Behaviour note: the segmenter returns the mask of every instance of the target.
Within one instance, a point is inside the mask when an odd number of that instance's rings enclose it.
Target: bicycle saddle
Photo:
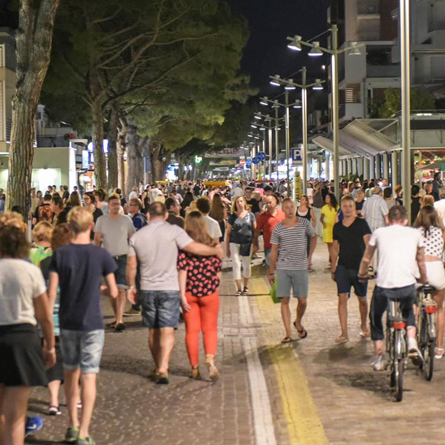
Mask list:
[[[423,286],[419,289],[422,290],[423,292],[427,292],[431,293],[437,291],[435,290],[437,289],[432,286],[428,284],[427,284]]]

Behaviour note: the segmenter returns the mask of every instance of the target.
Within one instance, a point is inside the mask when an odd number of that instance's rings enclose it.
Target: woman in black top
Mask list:
[[[181,204],[181,215],[183,218],[185,217],[187,206],[188,208],[193,201],[194,199],[193,193],[191,191],[187,191],[184,196],[184,198]]]
[[[93,214],[93,218],[95,225],[96,223],[98,218],[103,215],[103,214],[102,210],[96,207],[96,199],[93,193],[91,192],[87,192],[84,196],[85,208]],[[94,230],[92,230],[91,233],[91,240],[94,240]]]
[[[250,263],[252,251],[251,247],[252,245],[254,232],[256,228],[255,217],[253,213],[249,212],[246,200],[243,196],[239,196],[233,201],[232,212],[228,219],[226,239],[227,254],[228,258],[232,257],[232,266],[234,279],[237,290],[235,296],[248,295],[248,282],[251,275],[251,267]]]

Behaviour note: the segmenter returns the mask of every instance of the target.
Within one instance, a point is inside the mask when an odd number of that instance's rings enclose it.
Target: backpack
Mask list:
[[[51,222],[52,220],[53,215],[49,205],[44,204],[39,207],[38,215],[39,217],[39,222],[44,221]]]

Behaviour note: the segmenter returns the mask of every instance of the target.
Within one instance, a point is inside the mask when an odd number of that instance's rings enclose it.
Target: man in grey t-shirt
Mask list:
[[[125,309],[127,284],[126,279],[126,272],[128,249],[128,240],[135,232],[135,228],[132,221],[128,216],[122,215],[119,212],[121,204],[120,199],[117,195],[113,195],[108,199],[109,213],[98,218],[95,229],[94,241],[96,245],[104,247],[114,258],[118,267],[115,273],[116,283],[119,290],[119,295],[116,300],[110,299],[115,316],[115,321],[111,326],[119,332],[123,331],[126,327],[123,321],[123,314]]]
[[[169,383],[168,376],[169,360],[174,344],[174,331],[178,325],[181,299],[180,297],[177,264],[178,249],[194,254],[204,256],[218,256],[223,257],[223,249],[219,246],[214,248],[193,241],[183,229],[167,222],[168,213],[164,204],[160,202],[156,202],[150,205],[148,214],[150,221],[148,225],[137,232],[130,240],[130,245],[127,269],[128,297],[132,304],[136,304],[137,291],[135,284],[137,267],[140,266],[141,282],[141,291],[138,297],[141,304],[144,325],[149,328],[149,347],[156,365],[156,370],[153,375],[157,383],[164,384]]]

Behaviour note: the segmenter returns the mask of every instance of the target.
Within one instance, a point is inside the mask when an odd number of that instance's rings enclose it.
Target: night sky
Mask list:
[[[297,34],[302,36],[304,40],[308,40],[323,32],[328,28],[327,21],[327,8],[328,0],[225,0],[233,9],[241,14],[249,21],[250,39],[244,51],[242,63],[242,70],[250,74],[252,84],[260,88],[262,94],[274,93],[269,86],[269,75],[279,74],[283,77],[287,77],[297,71],[305,64],[308,68],[308,80],[318,77],[326,77],[320,65],[327,62],[326,58],[314,60],[308,57],[306,49],[301,53],[295,53],[288,49],[286,37]],[[300,77],[296,75],[294,80],[299,81]]]

